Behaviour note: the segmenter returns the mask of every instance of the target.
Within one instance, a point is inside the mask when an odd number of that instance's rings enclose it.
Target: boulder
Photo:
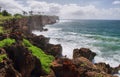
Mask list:
[[[55,57],[61,57],[62,55],[62,46],[59,44],[55,45],[51,44],[48,44],[46,50],[44,51],[48,53],[46,54],[53,55]]]
[[[52,64],[52,68],[54,72],[56,77],[80,77],[77,71],[77,69],[75,65],[73,64],[72,60],[64,58],[65,59],[56,59]]]
[[[91,61],[93,60],[96,55],[96,53],[92,52],[90,49],[86,48],[82,48],[78,49],[74,49],[73,52],[73,58],[84,57]]]

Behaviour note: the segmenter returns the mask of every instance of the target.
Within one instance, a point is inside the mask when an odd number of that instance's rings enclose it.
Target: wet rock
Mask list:
[[[84,57],[91,61],[93,60],[96,55],[96,53],[92,52],[90,49],[86,48],[82,48],[78,49],[74,49],[73,52],[73,58]]]

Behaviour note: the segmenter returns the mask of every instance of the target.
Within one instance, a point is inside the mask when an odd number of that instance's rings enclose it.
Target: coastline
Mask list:
[[[37,36],[33,34],[29,33],[25,33],[23,29],[19,24],[22,24],[19,22],[14,22],[10,25],[5,24],[3,25],[10,26],[6,29],[11,29],[13,30],[9,33],[0,35],[1,39],[1,42],[6,43],[2,41],[7,38],[11,38],[10,42],[13,38],[16,41],[12,41],[13,42],[9,45],[1,47],[0,52],[1,50],[1,54],[7,54],[7,57],[4,57],[0,64],[1,68],[0,71],[2,71],[0,74],[1,77],[10,77],[10,74],[12,74],[11,77],[41,77],[39,76],[48,77],[115,77],[117,76],[112,76],[113,74],[118,73],[118,71],[120,68],[120,66],[113,68],[108,65],[109,64],[101,63],[93,64],[92,61],[94,58],[96,54],[89,49],[86,48],[76,49],[72,52],[74,52],[73,56],[75,57],[73,59],[69,59],[65,57],[67,56],[62,56],[62,47],[60,44],[54,45],[55,44],[50,44],[49,41],[50,38],[47,38],[42,35]],[[43,53],[42,58],[39,54],[35,53],[33,53],[37,51]],[[44,68],[43,66],[47,67],[49,69]],[[51,54],[53,57],[50,57]],[[44,60],[46,61],[44,64]],[[26,39],[26,41],[23,40]],[[47,71],[47,72],[45,71],[46,69]],[[17,24],[15,25],[12,24]],[[52,65],[51,63],[52,60]],[[24,46],[23,44],[24,42]],[[53,58],[54,57],[54,61]],[[29,47],[31,48],[28,48]]]

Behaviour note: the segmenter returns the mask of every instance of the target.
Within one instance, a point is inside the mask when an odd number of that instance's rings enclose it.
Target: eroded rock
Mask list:
[[[93,60],[96,55],[96,53],[92,52],[90,49],[86,48],[82,48],[78,49],[74,49],[73,52],[73,58],[84,57],[91,61]]]

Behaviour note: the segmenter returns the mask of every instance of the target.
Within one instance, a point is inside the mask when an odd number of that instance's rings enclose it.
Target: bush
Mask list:
[[[19,18],[24,17],[22,15],[17,13],[18,14],[14,14],[15,17]]]
[[[9,46],[14,43],[15,43],[15,40],[13,39],[8,38],[6,39],[5,39],[1,41],[0,42],[0,47],[4,47]]]
[[[23,38],[23,43],[31,52],[32,50],[32,54],[37,57],[40,61],[42,65],[43,70],[47,73],[51,72],[50,71],[51,62],[54,60],[54,57],[50,55],[46,55],[41,49],[37,47],[32,45],[28,40],[24,39]]]

